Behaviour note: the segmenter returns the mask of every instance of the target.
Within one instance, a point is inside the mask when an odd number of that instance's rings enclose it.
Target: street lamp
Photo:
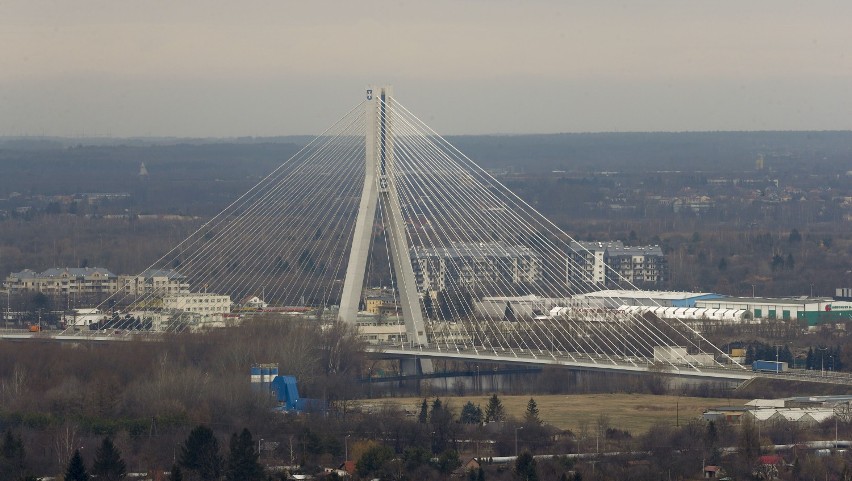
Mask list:
[[[260,457],[262,449],[262,444],[264,440],[265,439],[261,438],[258,441],[258,457]]]
[[[477,363],[476,368],[475,389],[477,393],[481,392],[480,383],[480,373],[478,364]]]
[[[344,462],[348,461],[348,440],[351,435],[347,434],[344,439],[345,449],[345,457]]]
[[[523,429],[523,426],[522,426],[515,429],[515,455],[516,459],[518,455],[518,431]]]
[[[775,364],[776,370],[776,374],[778,373],[779,369],[779,345],[775,345],[776,349],[776,366]]]
[[[821,356],[821,376],[824,376],[824,352],[829,348],[825,347],[818,347],[819,350],[822,351]]]

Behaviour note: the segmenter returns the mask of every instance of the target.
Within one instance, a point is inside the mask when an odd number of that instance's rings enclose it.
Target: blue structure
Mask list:
[[[686,297],[682,299],[672,300],[671,304],[673,308],[674,307],[682,307],[691,308],[696,307],[696,301],[703,300],[708,300],[722,298],[723,296],[713,293],[702,293],[692,296]]]
[[[279,376],[275,377],[270,385],[271,392],[275,395],[279,405],[279,409],[286,411],[300,411],[300,400],[298,391],[296,378],[293,376]]]
[[[785,362],[781,362],[762,360],[755,360],[752,365],[752,370],[755,372],[775,372],[775,373],[787,371],[788,367]]]
[[[309,412],[322,411],[325,406],[322,400],[306,398],[300,398],[297,385],[297,379],[293,376],[286,376],[276,375],[269,385],[270,392],[274,395],[278,403],[276,410],[287,412]]]

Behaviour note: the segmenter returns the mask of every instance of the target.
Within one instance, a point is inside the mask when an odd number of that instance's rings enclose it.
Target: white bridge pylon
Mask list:
[[[365,177],[340,304],[339,319],[355,326],[362,295],[365,275],[379,204],[386,215],[386,231],[388,236],[392,267],[398,284],[399,298],[410,346],[426,347],[428,343],[413,270],[409,255],[405,221],[403,217],[396,187],[394,153],[394,135],[392,93],[390,86],[368,88],[366,93],[365,114],[366,125],[365,148]]]

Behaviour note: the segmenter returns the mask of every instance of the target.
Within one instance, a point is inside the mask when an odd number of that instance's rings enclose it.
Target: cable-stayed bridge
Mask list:
[[[431,370],[432,357],[573,365],[630,372],[660,372],[693,373],[700,377],[747,379],[752,374],[707,340],[691,323],[618,308],[624,299],[584,296],[609,284],[644,295],[607,264],[590,273],[586,259],[591,253],[417,118],[395,99],[389,86],[369,88],[361,102],[322,134],[149,267],[180,285],[122,286],[108,302],[121,318],[134,320],[134,330],[176,331],[237,322],[245,300],[255,296],[269,311],[308,312],[320,322],[341,321],[368,331],[383,332],[379,349],[416,359],[407,369]],[[92,336],[74,325],[61,336]]]

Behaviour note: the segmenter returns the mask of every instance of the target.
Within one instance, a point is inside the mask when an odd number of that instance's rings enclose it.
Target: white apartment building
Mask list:
[[[189,294],[189,285],[186,281],[186,278],[176,270],[167,270],[149,269],[136,276],[126,275],[119,276],[117,284],[119,289],[126,295],[139,297],[144,296],[148,296],[163,297],[172,295],[185,294]]]
[[[39,292],[52,296],[105,297],[117,293],[136,297],[152,295],[156,297],[189,293],[189,285],[182,274],[174,270],[162,270],[150,269],[138,275],[123,275],[117,276],[106,269],[97,267],[75,268],[51,268],[39,273],[28,269],[8,275],[5,284],[11,294],[20,294],[26,292]]]
[[[117,276],[106,269],[97,267],[67,268],[53,268],[40,272],[27,269],[8,275],[5,281],[6,288],[13,294],[20,294],[26,292],[40,292],[51,296],[72,295],[84,296],[101,295],[108,295],[115,292],[117,285]]]
[[[570,244],[570,249],[566,261],[566,280],[571,285],[580,285],[591,284],[599,286],[611,286],[626,282],[634,284],[660,284],[666,280],[667,270],[667,263],[660,246],[624,246],[621,241],[598,242],[583,242],[575,241]]]
[[[606,284],[606,263],[605,259],[607,249],[617,247],[624,248],[622,241],[602,242],[588,242],[574,241],[570,243],[570,251],[566,259],[567,269],[567,280],[569,284],[580,282],[594,284],[602,286]]]
[[[447,247],[419,248],[412,248],[411,252],[418,289],[422,292],[429,291],[434,292],[451,288],[464,287],[500,290],[505,291],[507,285],[526,283],[535,283],[541,280],[541,261],[539,256],[526,246],[511,246],[499,241],[486,243],[456,243]]]

